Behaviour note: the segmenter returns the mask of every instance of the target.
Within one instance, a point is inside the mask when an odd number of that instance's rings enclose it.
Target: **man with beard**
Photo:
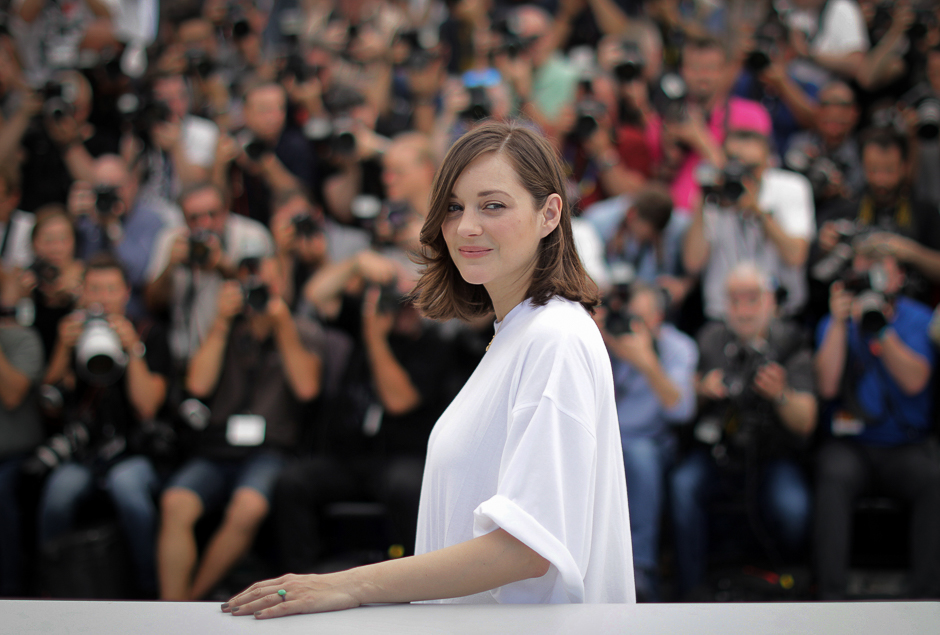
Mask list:
[[[872,129],[862,134],[860,141],[862,164],[865,177],[865,189],[857,199],[821,218],[817,244],[821,255],[827,255],[842,241],[850,240],[854,251],[871,254],[891,255],[908,270],[908,293],[918,299],[929,301],[931,293],[927,281],[934,283],[940,282],[940,218],[936,209],[926,204],[912,199],[909,180],[909,147],[905,138],[887,129]]]

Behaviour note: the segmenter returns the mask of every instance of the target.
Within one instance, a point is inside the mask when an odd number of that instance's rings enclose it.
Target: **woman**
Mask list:
[[[32,295],[36,308],[35,325],[42,339],[47,363],[57,338],[59,321],[73,311],[80,288],[85,265],[75,258],[75,230],[65,208],[57,204],[51,204],[42,207],[36,211],[36,219],[32,234],[32,244],[35,260],[31,268],[25,274],[27,288],[33,288]]]
[[[427,267],[415,290],[417,303],[430,318],[467,318],[494,311],[498,322],[489,350],[458,396],[437,423],[430,438],[419,513],[416,556],[321,576],[289,575],[256,584],[222,606],[223,610],[262,618],[348,608],[362,604],[447,599],[454,602],[611,603],[635,601],[625,481],[609,359],[603,341],[587,310],[597,302],[597,291],[585,273],[574,249],[561,165],[547,141],[530,130],[491,122],[461,137],[450,150],[434,181],[430,213],[421,234]]]

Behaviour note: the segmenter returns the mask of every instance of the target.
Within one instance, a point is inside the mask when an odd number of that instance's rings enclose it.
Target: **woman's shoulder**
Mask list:
[[[540,347],[559,348],[569,346],[595,348],[599,347],[603,348],[603,341],[597,326],[589,312],[579,303],[556,296],[542,306],[535,306],[528,302],[525,317],[520,322],[522,338],[531,345],[536,345]]]

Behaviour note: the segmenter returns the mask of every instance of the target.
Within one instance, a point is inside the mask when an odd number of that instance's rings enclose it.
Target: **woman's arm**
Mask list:
[[[416,556],[392,560],[327,575],[289,575],[257,583],[222,606],[223,610],[236,615],[253,615],[262,619],[301,613],[323,612],[353,608],[364,604],[397,603],[458,597],[479,593],[515,582],[545,575],[551,565],[548,561],[506,531],[498,529],[487,534],[453,546]],[[283,599],[277,594],[280,589],[287,591]]]

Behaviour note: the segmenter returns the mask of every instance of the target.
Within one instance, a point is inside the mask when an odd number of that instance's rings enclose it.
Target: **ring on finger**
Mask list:
[[[281,597],[282,601],[286,601],[287,590],[283,589],[278,589],[277,594]]]

